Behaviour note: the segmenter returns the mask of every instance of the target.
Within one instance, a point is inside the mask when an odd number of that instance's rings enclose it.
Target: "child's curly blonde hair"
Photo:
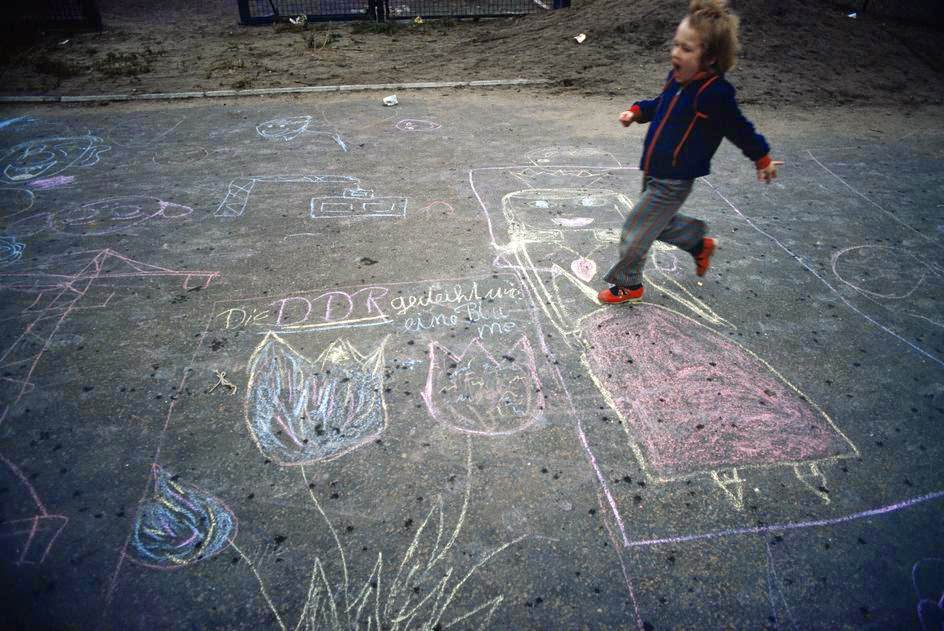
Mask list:
[[[699,34],[703,48],[702,58],[707,61],[710,68],[719,73],[727,72],[735,66],[737,52],[739,48],[738,33],[740,20],[737,15],[729,12],[726,0],[691,0],[687,18],[689,26]]]

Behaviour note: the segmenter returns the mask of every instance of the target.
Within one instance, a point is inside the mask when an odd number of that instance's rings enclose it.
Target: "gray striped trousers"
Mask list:
[[[662,179],[644,176],[642,195],[628,215],[622,228],[619,249],[620,260],[604,275],[604,280],[613,285],[624,287],[642,284],[642,275],[648,252],[653,242],[657,240],[674,245],[689,252],[699,245],[706,234],[707,226],[703,221],[679,214],[679,210],[693,188],[694,180]]]

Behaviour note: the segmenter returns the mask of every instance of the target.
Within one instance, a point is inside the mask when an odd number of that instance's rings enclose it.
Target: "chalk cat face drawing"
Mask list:
[[[530,189],[509,194],[503,201],[503,211],[506,219],[515,230],[536,231],[557,231],[604,230],[619,229],[632,203],[624,196],[611,190],[599,189]]]
[[[9,150],[1,160],[3,179],[9,182],[24,182],[43,176],[48,177],[56,174],[73,165],[89,166],[98,162],[100,153],[109,150],[109,146],[103,144],[100,138],[90,135],[78,137],[58,138],[46,138],[20,143]]]

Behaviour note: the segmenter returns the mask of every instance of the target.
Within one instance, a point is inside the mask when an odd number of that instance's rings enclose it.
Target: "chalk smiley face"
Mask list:
[[[110,149],[109,145],[104,145],[99,137],[89,135],[79,137],[47,138],[28,141],[12,147],[0,160],[2,167],[2,180],[15,183],[24,182],[43,176],[51,176],[61,172],[73,165],[90,166],[98,162],[100,154]]]
[[[503,203],[503,209],[507,220],[513,225],[525,230],[550,230],[561,231],[618,229],[622,222],[624,213],[629,210],[629,202],[621,194],[606,190],[576,189],[531,189],[507,195]]]
[[[268,121],[261,124],[256,127],[257,132],[266,139],[289,141],[306,131],[312,121],[312,117],[305,115]]]

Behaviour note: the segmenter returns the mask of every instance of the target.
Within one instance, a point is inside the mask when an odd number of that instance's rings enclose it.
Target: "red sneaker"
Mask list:
[[[696,266],[696,275],[700,277],[705,275],[710,265],[710,259],[714,253],[716,247],[716,243],[714,239],[707,237],[703,239],[701,252],[697,255],[693,255]]]
[[[598,293],[598,300],[602,303],[607,303],[614,304],[633,301],[637,301],[641,300],[644,292],[644,287],[641,286],[635,289],[614,286],[608,289],[605,289]]]

